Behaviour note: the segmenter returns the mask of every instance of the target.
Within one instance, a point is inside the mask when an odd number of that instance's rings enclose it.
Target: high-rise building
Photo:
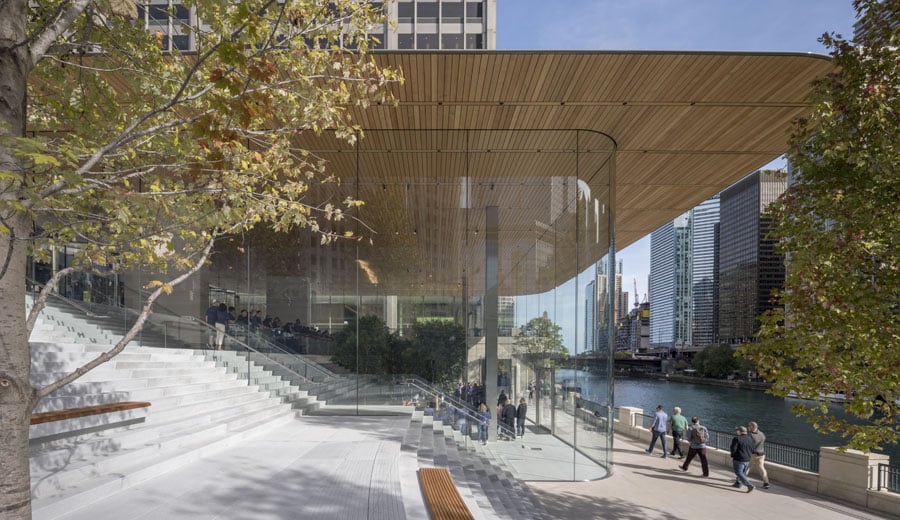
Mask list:
[[[402,1],[384,3],[387,19],[380,33],[372,32],[382,42],[376,48],[391,49],[445,49],[449,50],[478,49],[496,49],[496,0],[400,0]]]
[[[620,259],[615,278],[615,313],[614,313],[616,322],[626,317],[629,311],[628,304],[628,292],[623,291],[623,282],[622,277],[623,267],[623,263]]]
[[[691,341],[693,346],[704,346],[716,343],[718,339],[718,248],[720,219],[719,210],[719,195],[715,195],[692,209],[692,271],[691,290],[692,294],[691,327]]]
[[[597,322],[597,301],[596,280],[592,280],[586,285],[585,292],[585,341],[583,351],[588,352],[594,351],[596,348],[595,342]]]
[[[759,315],[773,306],[771,299],[773,290],[783,285],[785,273],[783,256],[776,254],[774,241],[766,237],[772,225],[764,210],[786,190],[786,178],[779,173],[764,173],[757,171],[723,191],[720,195],[719,286],[719,341],[726,343],[739,343],[751,340],[757,332]]]
[[[650,300],[650,343],[653,348],[671,348],[691,345],[691,212],[689,211],[651,233]]]
[[[385,7],[385,22],[372,28],[369,34],[377,39],[372,48],[377,49],[496,49],[496,0],[404,0],[393,2],[370,2],[376,7]],[[161,42],[165,51],[197,51],[196,32],[189,29],[193,27],[203,27],[203,23],[197,16],[195,8],[184,6],[180,0],[151,0],[150,2],[137,4],[137,17],[145,23],[150,30],[161,35]]]

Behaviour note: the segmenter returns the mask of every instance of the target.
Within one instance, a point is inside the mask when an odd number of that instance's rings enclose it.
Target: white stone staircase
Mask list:
[[[424,416],[422,411],[415,411],[411,417],[410,424],[401,444],[401,456],[415,459],[416,467],[440,467],[448,469],[466,505],[477,519],[553,520],[527,486],[501,467],[489,457],[478,442],[465,439],[464,435],[430,416]]]

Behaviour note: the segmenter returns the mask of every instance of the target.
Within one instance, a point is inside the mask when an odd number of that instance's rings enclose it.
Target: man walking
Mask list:
[[[736,480],[732,487],[739,488],[743,485],[747,486],[747,493],[754,491],[754,486],[750,483],[745,474],[746,469],[751,459],[752,453],[752,440],[747,434],[747,428],[739,425],[736,429],[736,435],[732,440],[730,448],[731,457],[733,462],[733,470],[736,476]]]
[[[652,438],[649,447],[646,451],[647,453],[652,455],[653,450],[658,439],[661,439],[662,450],[663,452],[662,458],[667,458],[667,441],[666,436],[668,416],[664,411],[661,404],[657,406],[651,428]]]
[[[683,464],[680,466],[683,471],[687,471],[690,464],[695,455],[699,457],[701,462],[702,476],[709,477],[709,469],[707,457],[707,443],[709,439],[709,433],[706,427],[701,425],[698,416],[693,416],[691,420],[692,424],[688,430],[688,440],[690,444],[688,454]]]
[[[748,424],[748,434],[752,441],[752,454],[751,459],[745,474],[748,475],[751,469],[756,469],[762,480],[764,489],[770,489],[769,481],[765,466],[765,443],[766,437],[764,433],[760,431],[756,422],[750,421]]]
[[[669,455],[675,455],[677,450],[678,458],[684,458],[684,454],[681,447],[681,441],[688,424],[686,418],[681,413],[681,408],[677,406],[673,408],[673,416],[668,420],[668,424],[671,429],[671,434],[673,438],[673,447]]]

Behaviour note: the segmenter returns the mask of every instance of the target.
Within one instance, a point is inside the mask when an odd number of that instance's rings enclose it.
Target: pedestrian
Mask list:
[[[482,402],[479,407],[478,417],[479,419],[479,439],[483,445],[487,445],[488,435],[488,429],[490,422],[491,415],[486,403]]]
[[[681,441],[684,435],[685,430],[688,425],[687,419],[681,414],[681,408],[677,406],[673,408],[673,414],[668,421],[668,426],[670,427],[673,440],[673,447],[669,455],[675,455],[677,450],[679,459],[684,458],[684,454],[681,447]]]
[[[214,300],[211,305],[207,308],[205,317],[209,330],[208,342],[207,346],[211,349],[215,348],[215,340],[216,336],[215,325],[217,320],[218,308],[218,301]]]
[[[507,397],[502,412],[504,434],[508,440],[515,440],[515,434],[516,408]]]
[[[742,485],[747,486],[747,493],[752,492],[754,488],[745,475],[746,469],[751,459],[753,448],[753,442],[745,426],[738,426],[736,429],[736,434],[731,443],[730,448],[731,457],[736,480],[732,487],[741,488]]]
[[[519,404],[516,410],[516,421],[517,433],[519,437],[524,437],[527,412],[527,404],[525,398],[520,398]]]
[[[653,421],[650,427],[652,435],[652,438],[649,447],[646,451],[651,456],[658,438],[661,440],[662,450],[663,451],[662,458],[667,458],[667,441],[666,436],[668,416],[664,411],[663,407],[661,404],[657,406]]]
[[[500,394],[498,398],[498,406],[503,406],[508,399],[508,397],[506,394],[504,389],[501,389]]]
[[[748,434],[753,441],[752,446],[753,450],[750,462],[744,475],[749,475],[750,469],[756,469],[762,480],[764,489],[769,489],[770,487],[768,476],[765,467],[765,443],[766,437],[764,433],[758,428],[758,424],[751,420],[748,424]]]
[[[226,333],[226,328],[229,321],[227,307],[225,303],[220,303],[218,306],[214,325],[216,333],[215,338],[216,350],[223,350],[224,341]]]
[[[709,469],[707,457],[707,443],[709,439],[709,433],[707,428],[701,425],[698,415],[691,418],[691,425],[688,430],[689,451],[684,463],[680,466],[683,471],[687,471],[694,456],[699,456],[701,462],[702,476],[709,477]]]
[[[534,398],[535,383],[532,381],[533,382],[529,382],[528,387],[529,395],[528,399],[531,400]]]

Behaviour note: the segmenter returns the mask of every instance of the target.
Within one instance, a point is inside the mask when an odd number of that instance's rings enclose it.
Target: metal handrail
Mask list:
[[[433,394],[439,397],[444,401],[449,401],[447,393],[426,383],[416,376],[411,375],[405,377],[402,382],[410,386],[413,386],[426,393]],[[475,421],[480,425],[485,424],[490,422],[482,419],[467,406],[460,407],[454,406],[455,409],[463,412],[466,417]],[[437,398],[435,403],[437,406]]]
[[[894,493],[900,493],[900,466],[893,466],[889,464],[879,463],[877,467],[877,488],[878,492],[883,490]]]

